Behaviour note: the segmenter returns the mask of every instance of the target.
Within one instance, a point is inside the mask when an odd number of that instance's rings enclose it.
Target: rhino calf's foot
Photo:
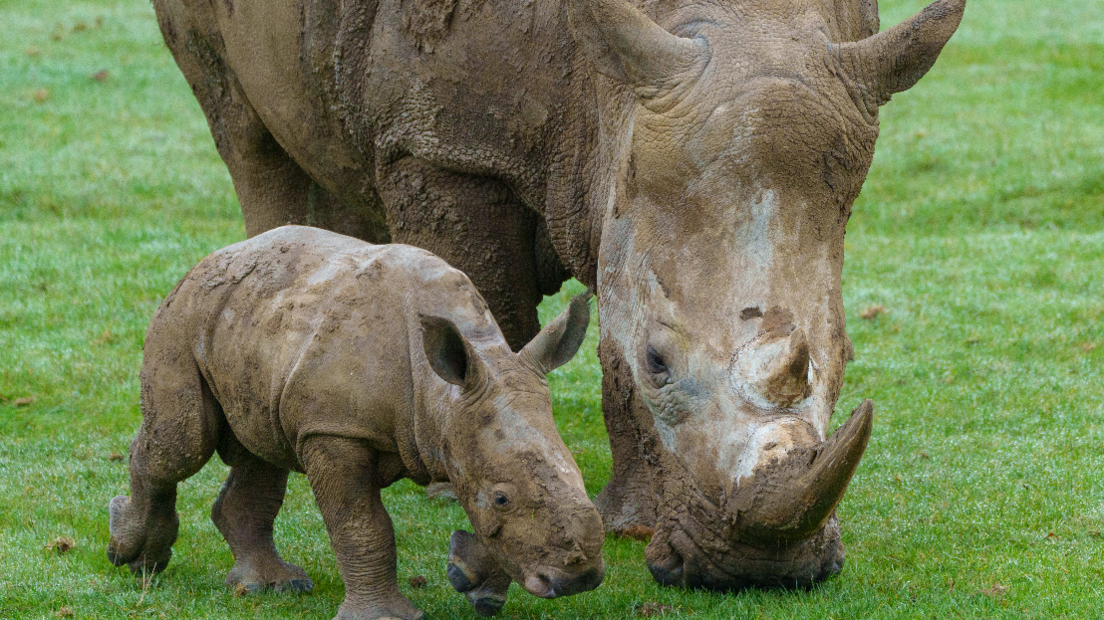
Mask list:
[[[169,514],[156,514],[151,510],[145,510],[146,515],[141,515],[128,496],[121,495],[113,498],[109,505],[109,528],[110,538],[107,550],[108,559],[115,566],[127,565],[135,575],[159,573],[166,568],[172,554],[171,546],[175,542],[178,532],[178,521],[174,507]]]
[[[231,548],[235,558],[235,565],[227,575],[226,584],[243,592],[275,591],[280,592],[305,593],[313,590],[313,583],[302,568],[283,560],[277,553],[272,534],[274,521],[281,507],[286,490],[288,470],[268,463],[240,449],[236,450],[227,448],[226,452],[233,463],[230,474],[223,486],[211,512],[212,520]],[[225,439],[228,445],[238,444],[236,440]]]
[[[453,588],[464,595],[480,616],[489,617],[497,615],[506,603],[508,589],[512,579],[498,568],[475,536],[459,529],[451,535],[447,573],[448,579]]]

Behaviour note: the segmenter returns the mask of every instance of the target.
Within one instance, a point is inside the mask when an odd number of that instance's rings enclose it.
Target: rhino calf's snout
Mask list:
[[[529,593],[542,598],[553,598],[577,594],[595,589],[603,582],[605,571],[604,563],[600,557],[597,564],[581,573],[573,573],[554,567],[541,567],[526,579],[522,586]]]

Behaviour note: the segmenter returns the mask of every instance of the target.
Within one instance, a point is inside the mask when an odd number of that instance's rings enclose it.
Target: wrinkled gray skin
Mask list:
[[[232,468],[210,515],[236,557],[226,583],[246,589],[309,590],[313,585],[302,569],[279,558],[272,541],[273,521],[281,505],[289,470],[307,474],[328,531],[347,594],[336,618],[419,618],[422,614],[400,594],[396,580],[396,550],[391,521],[380,500],[380,490],[405,477],[418,483],[451,480],[476,532],[453,534],[448,579],[486,616],[501,608],[511,578],[541,598],[572,594],[599,586],[604,572],[601,550],[604,534],[599,514],[586,495],[579,469],[555,429],[545,374],[572,358],[585,335],[590,312],[581,296],[516,355],[509,348],[482,298],[465,275],[424,250],[402,245],[377,246],[320,229],[289,225],[215,252],[190,271],[158,309],[147,332],[141,378],[143,422],[130,450],[130,494],[111,501],[109,559],[138,572],[164,570],[177,535],[176,484],[199,471],[215,452]]]
[[[873,158],[879,107],[923,77],[958,26],[966,0],[939,0],[908,21],[880,34],[876,0],[539,0],[528,2],[493,0],[282,0],[154,0],[165,39],[197,96],[235,184],[250,235],[286,222],[312,223],[371,240],[390,239],[430,249],[470,275],[516,350],[537,330],[536,304],[572,275],[599,293],[604,414],[613,452],[613,477],[596,501],[609,530],[654,535],[645,558],[660,583],[717,588],[807,585],[840,571],[844,557],[835,510],[869,437],[873,408],[865,402],[841,435],[826,437],[852,347],[845,333],[841,291],[845,225]]]

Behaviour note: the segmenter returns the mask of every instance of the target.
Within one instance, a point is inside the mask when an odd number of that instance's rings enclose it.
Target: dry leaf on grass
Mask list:
[[[431,499],[444,501],[459,502],[451,483],[445,482],[433,482],[428,485],[425,492],[427,499]]]
[[[49,92],[45,89],[37,89],[33,94],[34,100],[38,103],[43,103],[49,99]]]
[[[45,547],[47,551],[53,551],[59,554],[64,554],[76,547],[75,541],[70,537],[62,536],[57,538]]]
[[[886,312],[884,305],[876,304],[877,305],[872,305],[864,309],[860,312],[860,317],[865,320],[871,320]]]
[[[986,596],[997,598],[1001,597],[1008,591],[1008,587],[995,582],[991,588],[978,590],[978,592]]]
[[[656,602],[647,602],[640,606],[637,611],[637,615],[641,617],[649,617],[676,611],[674,607]]]
[[[37,398],[34,396],[28,396],[15,399],[12,403],[14,406],[19,407],[30,405],[36,402]]]
[[[618,532],[619,535],[625,538],[641,541],[649,541],[654,533],[654,528],[640,525],[632,525]]]
[[[408,578],[408,584],[411,588],[416,590],[426,585],[427,583],[427,578],[421,575],[416,575]]]
[[[69,607],[62,607],[55,612],[54,616],[57,618],[71,618],[75,617],[75,612]]]
[[[1095,350],[1098,346],[1098,344],[1094,342],[1085,342],[1080,345],[1082,349],[1085,353],[1089,353]]]
[[[107,79],[108,75],[108,71],[105,69],[103,69],[94,74],[92,78],[97,81],[103,81]],[[107,333],[109,332],[104,332]]]
[[[110,461],[121,461],[125,458],[123,455],[117,452],[111,452],[108,457]]]

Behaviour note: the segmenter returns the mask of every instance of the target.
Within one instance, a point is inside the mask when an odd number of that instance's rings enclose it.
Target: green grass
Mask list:
[[[972,0],[961,30],[929,76],[885,107],[876,161],[850,224],[844,287],[849,330],[856,347],[839,410],[873,397],[878,411],[871,445],[840,509],[849,556],[842,575],[806,593],[750,592],[729,595],[658,588],[643,568],[643,543],[607,540],[608,580],[597,592],[546,602],[513,590],[505,618],[631,618],[650,601],[673,606],[681,616],[708,618],[1101,618],[1104,611],[1104,228],[1104,0]],[[125,452],[139,421],[137,376],[147,319],[178,278],[206,253],[245,237],[235,198],[197,105],[159,37],[151,6],[142,0],[0,1],[0,618],[51,618],[67,607],[79,618],[329,618],[344,595],[325,532],[302,475],[293,477],[276,536],[285,557],[304,566],[317,584],[314,595],[236,597],[221,584],[232,557],[206,515],[227,469],[216,461],[180,488],[181,535],[170,569],[146,587],[106,562],[106,501],[126,489],[126,465],[108,456]],[[398,532],[400,579],[425,574],[428,586],[406,594],[432,618],[476,617],[442,575],[449,531],[468,525],[459,507],[425,500],[418,487],[403,481],[385,495]],[[594,494],[608,478],[609,454],[601,419],[594,329],[580,356],[551,379],[558,421]],[[920,0],[882,0],[883,24],[892,25],[923,6]],[[74,538],[77,547],[62,556],[44,548],[60,535]],[[566,301],[565,292],[541,308],[545,321]],[[860,311],[878,303],[887,311],[873,320],[859,319]]]

